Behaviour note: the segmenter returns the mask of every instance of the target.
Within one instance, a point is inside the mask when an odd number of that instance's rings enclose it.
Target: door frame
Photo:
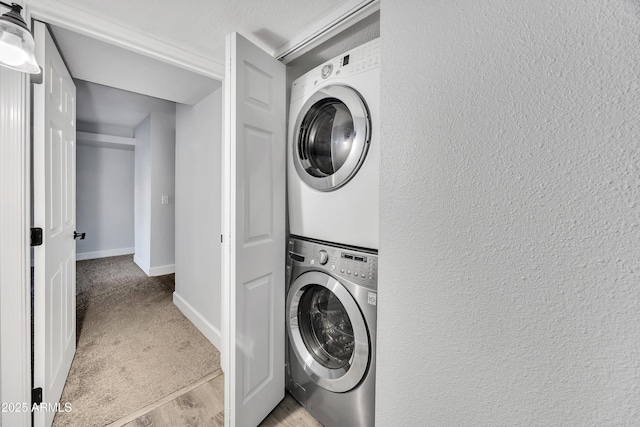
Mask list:
[[[3,402],[31,404],[31,376],[30,297],[31,265],[29,240],[31,183],[30,113],[31,109],[29,76],[3,70],[0,102],[3,109],[12,111],[12,115],[0,115],[0,126],[3,143],[0,176],[0,203],[13,209],[3,209],[1,229],[3,237],[0,241],[0,263],[2,270],[0,277],[0,311],[2,318],[0,325],[0,389]],[[224,81],[224,64],[180,49],[87,12],[48,0],[21,0],[25,21],[29,23],[34,19],[61,27],[194,72]],[[287,63],[296,56],[319,45],[332,36],[372,14],[380,8],[379,0],[351,0],[337,11],[321,20],[272,52],[274,57],[288,57],[282,61]],[[31,412],[3,412],[2,424],[29,427],[31,423]],[[227,267],[224,263],[228,258],[230,230],[223,228],[224,240],[222,277],[228,279]]]
[[[29,232],[30,226],[30,132],[29,103],[30,91],[29,76],[3,67],[0,71],[0,152],[0,199],[3,206],[0,216],[0,310],[3,319],[0,323],[1,377],[2,402],[11,403],[31,402],[31,369],[30,360],[31,344],[30,321],[30,279],[31,281]],[[2,425],[29,426],[31,421],[31,414],[27,412],[2,412]]]

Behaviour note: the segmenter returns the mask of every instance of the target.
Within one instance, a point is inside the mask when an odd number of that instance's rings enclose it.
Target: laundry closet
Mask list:
[[[377,304],[378,195],[379,151],[379,122],[375,121],[379,107],[379,14],[374,5],[339,29],[324,27],[329,34],[313,33],[311,46],[306,37],[296,40],[271,55],[238,33],[227,36],[224,121],[223,184],[225,198],[223,214],[223,260],[223,277],[222,302],[222,366],[225,373],[225,419],[236,425],[257,425],[285,396],[286,389],[323,425],[374,425],[375,408],[375,347]],[[326,209],[319,217],[313,217],[315,210]],[[295,110],[306,111],[293,118]]]
[[[375,422],[375,383],[376,359],[379,173],[380,151],[380,53],[378,12],[320,46],[288,64],[287,183],[288,227],[285,313],[286,331],[286,388],[318,421],[327,426],[373,426]]]

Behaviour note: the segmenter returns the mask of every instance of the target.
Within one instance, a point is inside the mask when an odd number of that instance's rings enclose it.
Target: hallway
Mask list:
[[[103,426],[190,385],[220,369],[220,353],[173,304],[174,275],[147,277],[133,262],[131,255],[77,262],[77,349],[60,403],[70,403],[73,411],[57,413],[54,426]]]

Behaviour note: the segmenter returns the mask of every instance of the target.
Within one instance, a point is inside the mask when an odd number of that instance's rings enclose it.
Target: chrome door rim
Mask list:
[[[306,101],[297,117],[294,134],[292,140],[294,165],[299,177],[309,186],[320,191],[328,192],[339,188],[349,182],[358,171],[365,159],[367,154],[371,137],[371,127],[368,109],[360,94],[350,87],[336,85],[325,87],[317,91]],[[355,134],[351,152],[343,165],[333,174],[323,177],[317,177],[308,173],[300,155],[299,144],[299,137],[302,123],[310,108],[320,101],[328,98],[335,98],[344,104],[348,109],[352,117]]]
[[[286,315],[287,329],[293,350],[298,361],[309,376],[316,384],[332,392],[345,392],[351,390],[360,383],[366,372],[370,355],[370,348],[368,332],[364,318],[356,302],[346,288],[334,278],[322,272],[312,271],[303,274],[297,278],[291,286],[287,298]],[[331,291],[338,299],[343,306],[349,317],[354,335],[354,349],[350,359],[346,366],[336,369],[327,368],[318,362],[307,348],[299,328],[298,311],[300,300],[307,287],[316,285],[323,287]]]

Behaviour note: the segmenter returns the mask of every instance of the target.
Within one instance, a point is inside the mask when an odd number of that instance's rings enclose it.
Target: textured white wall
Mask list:
[[[117,250],[126,250],[134,247],[134,152],[131,147],[111,148],[88,146],[78,144],[76,155],[77,183],[76,223],[78,231],[87,233],[86,240],[77,240],[76,251],[79,257],[83,254],[96,252],[101,253]]]
[[[220,241],[221,229],[221,172],[222,90],[219,89],[194,106],[177,105],[176,114],[176,270],[176,293],[188,306],[185,311],[188,317],[201,317],[205,322],[193,321],[218,347],[221,341],[221,245]]]
[[[134,202],[135,250],[134,261],[144,270],[148,272],[150,263],[151,243],[151,116],[149,116],[136,127],[134,133],[136,139],[135,160],[135,191],[134,189],[135,198]]]
[[[598,2],[582,0],[513,2],[505,0],[462,1],[436,0],[427,2],[401,1],[382,2],[382,158],[377,413],[377,425],[637,425],[640,419],[640,95],[640,4],[621,0]]]

